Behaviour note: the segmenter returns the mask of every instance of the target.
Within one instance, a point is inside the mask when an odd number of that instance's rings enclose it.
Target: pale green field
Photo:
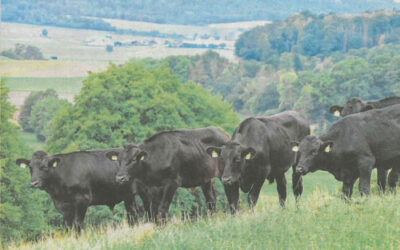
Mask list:
[[[82,87],[82,83],[85,78],[83,77],[59,78],[53,78],[31,77],[8,77],[4,79],[4,84],[12,91],[36,91],[49,89],[53,89],[59,93],[66,93],[75,94],[79,92]]]

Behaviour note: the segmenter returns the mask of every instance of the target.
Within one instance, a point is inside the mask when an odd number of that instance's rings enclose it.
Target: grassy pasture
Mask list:
[[[75,94],[79,92],[82,86],[82,83],[85,78],[83,77],[67,77],[63,78],[63,77],[58,78],[48,77],[9,77],[5,79],[5,85],[12,91],[36,91],[48,89],[50,88],[55,90],[59,93],[66,93]]]
[[[253,212],[248,209],[246,204],[241,204],[242,211],[234,217],[220,211],[216,215],[199,218],[193,221],[183,221],[175,217],[171,218],[169,223],[163,227],[148,223],[129,228],[126,222],[120,225],[95,228],[88,228],[78,237],[67,233],[59,232],[52,232],[36,242],[20,243],[14,243],[9,249],[31,249],[147,249],[399,249],[400,245],[400,195],[394,194],[378,195],[375,175],[373,179],[373,195],[368,198],[360,197],[357,191],[351,203],[340,199],[340,184],[329,173],[319,172],[305,176],[305,191],[299,205],[296,206],[292,193],[289,189],[290,183],[290,170],[287,174],[288,182],[288,201],[285,210],[279,207],[275,184],[269,185],[265,184],[258,204]]]

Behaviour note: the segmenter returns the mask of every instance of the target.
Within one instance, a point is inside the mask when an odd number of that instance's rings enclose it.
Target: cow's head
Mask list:
[[[206,150],[209,155],[213,158],[218,158],[218,163],[221,170],[223,170],[221,181],[226,185],[230,185],[238,181],[248,165],[250,161],[252,161],[256,154],[256,152],[253,148],[244,146],[238,143],[234,142],[230,142],[225,145],[221,147],[210,147]]]
[[[141,151],[139,147],[134,144],[130,143],[126,144],[121,152],[113,151],[109,151],[106,153],[106,157],[114,161],[118,161],[120,167],[116,176],[116,181],[121,184],[128,182],[135,173],[140,166],[141,162],[147,158],[147,154],[145,151]]]
[[[46,184],[52,175],[52,171],[58,167],[60,163],[60,158],[56,157],[48,156],[46,152],[42,151],[36,151],[33,155],[31,160],[23,159],[21,158],[16,160],[16,162],[20,167],[25,168],[29,168],[31,174],[30,187],[44,189]]]
[[[334,116],[338,117],[342,116],[342,112],[344,108],[343,106],[337,105],[332,105],[329,110],[331,114],[332,113]]]
[[[363,101],[362,99],[354,97],[355,98],[350,98],[343,109],[342,114],[343,117],[349,115],[361,112],[367,111],[373,108],[371,105]]]
[[[299,163],[296,168],[296,172],[300,173],[304,175],[310,172],[313,172],[319,169],[324,169],[325,162],[328,160],[329,154],[331,154],[332,148],[334,143],[330,141],[324,142],[314,136],[307,136],[299,144],[293,143],[293,151],[299,151],[300,155]]]

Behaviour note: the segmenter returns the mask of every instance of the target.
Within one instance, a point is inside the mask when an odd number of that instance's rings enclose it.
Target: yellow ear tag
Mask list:
[[[145,159],[145,158],[144,154],[143,157],[142,155],[140,159],[141,161]]]
[[[295,145],[297,146],[293,146],[292,149],[292,151],[297,152],[299,151],[299,146]]]
[[[218,156],[218,154],[215,150],[211,152],[213,153],[211,154],[212,158],[217,158]]]
[[[327,146],[326,147],[324,151],[327,152],[325,153],[331,152],[331,146],[329,145]]]
[[[334,116],[339,117],[340,117],[340,111],[336,110],[334,113]]]
[[[23,163],[21,163],[20,166],[22,168],[26,168],[27,164]]]
[[[114,161],[116,161],[118,158],[118,156],[116,155],[112,155],[111,159]]]
[[[252,155],[253,154],[249,153],[245,156],[246,161],[247,160],[251,159]]]
[[[53,167],[57,167],[57,163],[58,164],[56,160],[53,164]]]

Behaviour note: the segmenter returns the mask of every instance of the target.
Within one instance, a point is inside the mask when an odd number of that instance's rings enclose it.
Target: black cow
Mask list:
[[[157,221],[158,212],[160,212],[163,220],[165,220],[167,214],[175,192],[180,187],[190,188],[200,186],[205,196],[209,209],[213,211],[216,209],[216,191],[212,179],[220,176],[216,160],[209,157],[205,149],[210,146],[220,146],[229,141],[229,135],[225,133],[222,129],[215,127],[208,127],[191,130],[176,130],[159,132],[147,139],[138,146],[130,145],[125,146],[124,150],[119,155],[118,160],[120,164],[120,169],[116,177],[119,182],[126,183],[133,176],[146,184],[150,198],[150,202],[144,205],[151,218]]]
[[[112,209],[119,202],[124,201],[128,216],[128,221],[131,225],[137,218],[137,209],[135,198],[136,189],[135,184],[125,185],[121,185],[114,180],[118,170],[118,164],[108,159],[105,154],[110,150],[94,150],[90,151],[82,151],[65,154],[61,154],[50,156],[45,152],[41,151],[35,152],[31,160],[23,159],[19,159],[15,162],[22,167],[29,167],[31,174],[30,186],[33,188],[38,188],[46,191],[51,197],[57,210],[63,214],[64,223],[67,228],[74,228],[79,232],[84,226],[84,219],[88,207],[94,205],[107,205]],[[118,152],[123,149],[112,149],[113,152]]]
[[[253,117],[245,119],[233,133],[232,140],[221,147],[208,147],[207,152],[213,157],[218,157],[218,163],[221,169],[223,169],[222,180],[230,207],[233,214],[239,208],[239,187],[244,193],[249,193],[248,200],[250,207],[253,207],[257,202],[262,185],[267,178],[271,184],[275,179],[277,182],[277,188],[281,206],[284,206],[286,198],[286,183],[285,172],[293,165],[293,190],[297,199],[301,194],[303,189],[302,176],[295,172],[296,158],[296,153],[292,152],[291,140],[300,140],[310,134],[309,122],[298,113],[293,111],[288,111],[269,117]]]
[[[344,107],[339,105],[334,105],[330,107],[330,111],[333,115],[337,116],[341,116],[344,117],[351,114],[363,112],[373,109],[378,109],[387,107],[393,105],[400,104],[400,97],[394,96],[386,98],[380,100],[368,101],[364,101],[360,98],[354,97],[349,99]]]
[[[334,175],[336,179],[343,182],[343,191],[344,195],[350,198],[352,194],[353,186],[355,181],[360,177],[359,189],[361,194],[369,195],[370,191],[370,186],[371,172],[374,167],[386,170],[393,167],[393,176],[390,183],[391,188],[395,187],[395,183],[398,177],[400,165],[400,104],[381,109],[376,109],[360,113],[347,116],[332,125],[328,132],[318,138],[314,136],[309,136],[302,140],[299,147],[301,153],[299,163],[297,167],[298,172],[304,174],[318,170],[323,170],[328,171]]]
[[[334,105],[330,107],[330,112],[334,115],[338,117],[344,117],[351,114],[363,112],[373,109],[385,108],[386,107],[397,104],[400,104],[400,97],[394,96],[386,98],[380,100],[368,101],[364,101],[360,98],[354,97],[349,99],[344,107],[339,105]],[[377,174],[379,188],[384,192],[386,188],[387,179],[387,170],[378,167],[378,176]],[[389,180],[393,183],[393,182],[396,177],[396,172],[391,172],[389,176]]]

